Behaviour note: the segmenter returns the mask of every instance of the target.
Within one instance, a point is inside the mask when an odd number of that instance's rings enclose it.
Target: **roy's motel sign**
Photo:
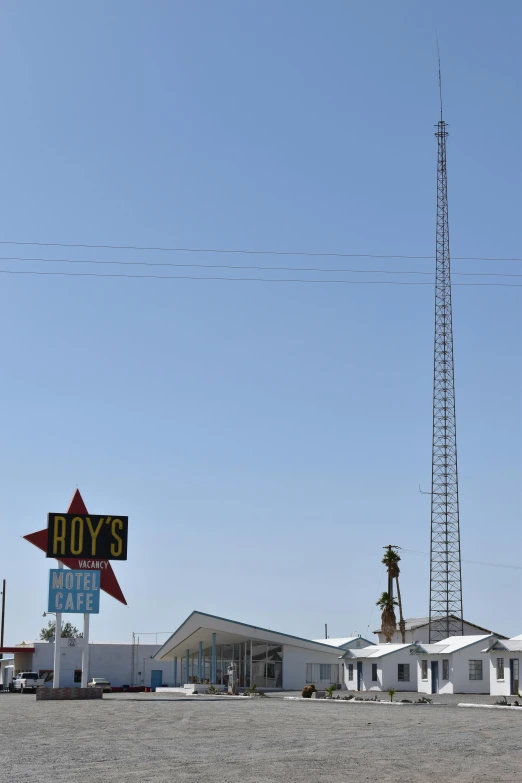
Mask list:
[[[104,516],[89,514],[61,514],[49,513],[48,518],[47,558],[81,558],[87,560],[127,560],[128,516]]]
[[[49,576],[49,591],[48,612],[95,614],[99,613],[100,595],[100,571],[91,570],[85,571],[77,570],[51,569]]]

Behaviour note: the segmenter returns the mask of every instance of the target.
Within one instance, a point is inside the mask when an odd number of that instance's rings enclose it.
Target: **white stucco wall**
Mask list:
[[[392,688],[398,691],[417,691],[417,680],[416,657],[409,654],[409,650],[405,649],[379,658],[362,658],[358,660],[362,667],[362,691],[386,691]],[[345,659],[344,686],[350,690],[357,690],[357,659],[353,658]],[[398,664],[408,664],[410,668],[410,682],[398,681]],[[372,665],[377,665],[377,681],[372,681]],[[353,664],[353,680],[349,681],[349,664]]]
[[[362,690],[365,691],[375,690],[380,691],[381,689],[382,676],[381,659],[359,659],[359,663],[362,664]],[[357,666],[358,662],[356,658],[344,659],[344,687],[350,690],[358,690],[358,685]],[[378,681],[373,683],[372,679],[372,664],[376,664]],[[349,664],[353,664],[353,680],[349,681]]]
[[[483,641],[452,654],[453,664],[453,693],[466,693],[489,694],[490,688],[490,680],[488,662],[488,658],[481,652],[485,646]],[[482,680],[469,680],[469,660],[482,660]]]
[[[438,693],[442,693],[449,694],[454,692],[453,687],[453,663],[451,654],[445,657],[441,655],[432,655],[421,654],[414,656],[417,660],[417,688],[419,693],[432,694],[432,672],[431,661],[438,661],[438,667],[439,671],[438,676],[439,685],[438,689]],[[443,660],[449,660],[449,680],[443,680]],[[422,660],[426,660],[428,664],[427,679],[425,680],[422,679],[422,669],[421,664]]]
[[[519,676],[522,671],[522,654],[505,650],[496,650],[485,656],[485,667],[489,666],[489,677],[490,691],[491,695],[511,696],[511,660],[519,660]],[[504,680],[497,680],[497,658],[504,658]],[[522,680],[519,687],[522,692]]]
[[[393,688],[398,691],[404,691],[417,692],[417,677],[416,656],[410,654],[408,649],[385,656],[382,660],[383,682],[383,690],[386,691],[391,688]],[[398,676],[398,664],[408,664],[410,668],[410,682],[399,681]]]
[[[447,655],[442,654],[432,655],[420,654],[415,656],[417,661],[418,690],[422,693],[432,694],[432,684],[431,661],[438,661],[439,665],[439,684],[438,693],[462,693],[489,694],[491,677],[489,657],[482,654],[485,644],[483,640],[473,645]],[[482,660],[482,680],[469,680],[469,660]],[[421,660],[428,660],[428,677],[424,682],[421,675]],[[443,676],[443,662],[446,658],[449,662],[449,681],[444,681]]]
[[[283,647],[283,688],[286,690],[301,690],[306,684],[306,664],[315,664],[326,663],[339,665],[339,681],[342,682],[342,670],[340,657],[344,652],[333,647],[332,652],[325,651],[321,651],[285,644]]]

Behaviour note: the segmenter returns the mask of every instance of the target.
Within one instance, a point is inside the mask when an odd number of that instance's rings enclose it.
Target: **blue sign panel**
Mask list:
[[[58,612],[67,613],[77,613],[84,614],[99,613],[100,591],[100,572],[96,570],[78,570],[51,569],[49,579],[49,594],[48,611],[54,613]]]

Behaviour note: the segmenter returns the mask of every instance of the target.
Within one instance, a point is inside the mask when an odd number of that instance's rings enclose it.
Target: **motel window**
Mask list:
[[[442,668],[443,670],[442,679],[447,681],[450,679],[449,674],[449,659],[444,659],[442,663],[443,664]]]
[[[398,664],[398,680],[402,682],[410,682],[410,664]]]
[[[421,660],[421,679],[423,680],[427,680],[428,678],[428,661],[426,660]]]
[[[353,663],[349,663],[348,666],[348,679],[349,681],[353,681],[354,667]]]
[[[339,664],[310,664],[310,663],[306,665],[306,680],[307,684],[313,683],[316,684],[337,684],[339,681]]]
[[[372,681],[375,682],[378,680],[377,669],[377,665],[376,663],[372,663]]]
[[[329,681],[330,679],[330,664],[320,664],[320,680],[324,682],[325,681]]]
[[[482,660],[469,660],[469,680],[483,680],[483,669],[482,671],[483,664]]]
[[[504,658],[497,658],[497,666],[496,664],[497,672],[497,680],[504,680]]]

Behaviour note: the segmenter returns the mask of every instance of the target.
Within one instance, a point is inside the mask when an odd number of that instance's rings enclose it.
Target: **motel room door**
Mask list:
[[[439,692],[439,661],[431,661],[431,684],[432,686],[431,691],[433,695]]]
[[[510,659],[510,671],[511,695],[518,695],[520,687],[519,670],[519,659]]]

